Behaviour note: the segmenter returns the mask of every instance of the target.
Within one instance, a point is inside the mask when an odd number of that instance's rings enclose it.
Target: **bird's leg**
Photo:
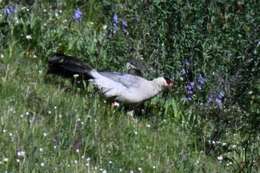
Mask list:
[[[137,123],[138,121],[139,120],[135,117],[134,113],[135,115],[135,111],[133,110],[129,110],[131,111],[127,111],[127,114],[126,112],[129,122],[132,122]]]
[[[112,100],[112,106],[111,104],[112,108],[118,108],[120,106],[119,102],[118,102],[114,100],[113,102]]]

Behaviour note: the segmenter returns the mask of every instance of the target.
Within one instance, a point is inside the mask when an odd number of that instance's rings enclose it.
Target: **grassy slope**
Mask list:
[[[69,83],[64,82],[65,88],[61,84],[55,85],[51,79],[45,76],[46,67],[40,59],[31,59],[19,53],[19,49],[14,51],[12,57],[6,55],[4,61],[8,61],[5,72],[1,73],[0,108],[1,120],[0,118],[1,128],[0,138],[1,160],[0,171],[8,170],[12,172],[40,172],[52,171],[61,172],[87,172],[85,171],[94,172],[102,169],[111,170],[108,172],[118,172],[121,168],[128,171],[132,170],[137,171],[141,168],[145,172],[187,172],[199,170],[206,170],[206,172],[223,172],[223,167],[214,159],[207,158],[204,154],[199,151],[192,149],[195,142],[191,136],[168,118],[162,119],[155,115],[151,118],[132,118],[123,111],[111,109],[109,105],[105,104],[97,95],[75,89],[67,91],[66,86],[71,87]],[[25,156],[17,156],[18,151],[25,151]],[[88,167],[88,158],[90,158]],[[5,158],[9,159],[5,162]]]
[[[37,47],[32,46],[37,52],[38,57],[34,58],[27,54],[28,50],[24,50],[24,46],[12,39],[8,43],[8,49],[3,50],[4,57],[0,62],[4,64],[0,73],[0,173],[5,171],[12,172],[100,172],[104,169],[110,172],[128,172],[132,171],[138,172],[237,172],[239,165],[227,166],[217,160],[216,156],[205,155],[202,148],[204,141],[198,142],[192,131],[184,127],[189,126],[189,122],[181,124],[182,108],[178,104],[178,99],[171,98],[167,101],[173,108],[165,112],[155,105],[163,100],[158,97],[149,102],[153,110],[149,118],[138,117],[134,119],[121,110],[114,110],[90,89],[84,91],[72,88],[69,82],[54,78],[45,76],[47,55],[51,52],[47,47],[56,48],[51,38],[66,33],[65,41],[72,43],[66,48],[71,50],[78,39],[67,33],[66,29],[57,27],[57,23],[50,19],[50,28],[41,29],[41,35],[36,40]],[[93,54],[95,48],[92,42],[81,41],[84,46],[87,42],[86,50]],[[231,152],[238,161],[243,160],[243,151],[239,149],[237,153]],[[32,15],[32,19],[43,20],[44,18],[39,9],[39,16],[36,9]],[[236,143],[236,138],[227,134],[226,136],[232,145]],[[201,135],[206,136],[207,128],[201,129]],[[79,32],[76,25],[74,32]],[[160,103],[161,107],[166,106]],[[54,33],[53,28],[57,28]],[[92,36],[88,36],[90,41]]]

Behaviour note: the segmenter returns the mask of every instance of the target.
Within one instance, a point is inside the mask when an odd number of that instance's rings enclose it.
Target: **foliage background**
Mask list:
[[[24,0],[20,1],[1,1],[0,2],[1,11],[0,20],[0,78],[0,116],[0,170],[10,172],[145,172],[258,172],[260,167],[259,132],[259,92],[260,88],[259,73],[260,26],[259,1],[253,0],[223,0],[213,1],[209,0],[191,1],[171,0],[165,1],[161,0],[125,1],[121,0],[49,1]],[[125,71],[124,64],[133,57],[145,63],[144,76],[150,79],[163,74],[175,79],[175,87],[171,92],[155,98],[145,105],[151,110],[145,114],[132,118],[123,110],[112,110],[91,88],[81,89],[73,86],[67,81],[46,75],[47,61],[53,52],[62,52],[79,57],[96,68]],[[75,9],[81,10],[80,20],[75,20]],[[16,10],[10,13],[5,10],[11,7]],[[116,22],[115,14],[118,18]]]

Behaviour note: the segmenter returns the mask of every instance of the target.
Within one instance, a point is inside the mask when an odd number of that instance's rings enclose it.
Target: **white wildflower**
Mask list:
[[[17,156],[21,157],[25,157],[25,151],[18,151],[17,154]]]
[[[26,39],[29,40],[33,39],[32,38],[32,36],[30,35],[26,35]]]
[[[233,149],[237,147],[235,144],[231,146]]]
[[[146,127],[149,128],[152,126],[150,124],[146,124]]]
[[[59,13],[57,12],[55,12],[55,17],[58,17],[59,15]]]
[[[223,156],[221,155],[216,158],[220,161],[222,161],[223,160]]]
[[[102,29],[103,27],[103,30],[106,30],[107,29],[107,25],[103,25]]]
[[[232,165],[232,162],[229,162],[225,165],[229,166]]]

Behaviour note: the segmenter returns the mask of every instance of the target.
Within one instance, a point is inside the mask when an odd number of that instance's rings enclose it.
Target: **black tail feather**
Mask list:
[[[73,78],[77,77],[74,75],[78,75],[77,79],[82,79],[87,80],[93,78],[90,74],[89,72],[92,70],[91,66],[90,66],[79,59],[71,56],[66,55],[59,53],[57,53],[55,54],[49,58],[48,63],[48,74],[53,74],[61,76],[67,78]]]

